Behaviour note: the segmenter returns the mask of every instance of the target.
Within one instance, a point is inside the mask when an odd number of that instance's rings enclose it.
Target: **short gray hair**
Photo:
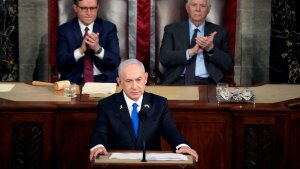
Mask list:
[[[137,64],[139,65],[142,72],[145,72],[145,69],[143,63],[136,59],[128,59],[123,61],[122,61],[118,68],[118,75],[120,78],[121,73],[125,66],[126,67],[128,65],[133,64]]]
[[[208,5],[211,5],[210,1],[212,0],[207,0]],[[191,2],[191,0],[187,0],[186,2],[187,4]]]
[[[78,3],[78,1],[83,1],[81,0],[74,0],[73,4],[74,3],[76,6]],[[99,0],[95,0],[97,1],[97,4],[99,4]]]

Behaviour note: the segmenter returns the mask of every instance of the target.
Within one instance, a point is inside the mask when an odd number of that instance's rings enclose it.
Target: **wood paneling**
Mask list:
[[[300,169],[300,164],[299,160],[300,154],[300,116],[300,111],[298,110],[296,111],[294,111],[291,115],[290,124],[289,141],[289,145],[288,159],[288,163],[287,161],[288,167],[286,168],[299,169]]]
[[[20,105],[12,103],[13,108],[10,106],[6,107],[1,105],[0,112],[0,133],[1,137],[0,142],[0,168],[6,169],[13,168],[17,169],[28,168],[43,168],[48,169],[52,168],[53,148],[52,142],[53,138],[52,134],[53,132],[53,114],[57,107],[45,104],[43,107],[43,105],[38,105],[30,104]]]
[[[233,103],[223,104],[217,104],[213,95],[215,90],[205,87],[201,89],[201,101],[169,101],[169,106],[178,128],[187,139],[192,147],[197,150],[199,157],[198,168],[221,169],[269,168],[276,169],[296,169],[300,168],[300,163],[298,159],[300,150],[299,141],[300,143],[300,114],[299,110],[291,110],[289,106],[292,103],[258,104]],[[14,102],[0,99],[0,168],[6,169],[13,168],[55,168],[72,169],[91,168],[91,164],[89,161],[89,140],[95,120],[97,103],[96,101],[90,101],[85,95],[81,95],[74,100],[62,103],[46,102]],[[166,142],[162,141],[163,150],[170,150]],[[32,160],[40,161],[33,164]]]
[[[93,125],[96,117],[95,109],[89,112],[82,109],[78,109],[80,110],[70,112],[64,111],[58,113],[55,117],[55,138],[56,148],[55,146],[57,161],[56,168],[73,169],[78,168],[86,168],[84,169],[90,168],[91,165],[89,159],[89,138],[91,134]]]

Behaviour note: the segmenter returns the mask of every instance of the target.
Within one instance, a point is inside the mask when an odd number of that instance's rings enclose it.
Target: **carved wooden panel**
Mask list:
[[[236,109],[235,116],[235,152],[236,152],[235,156],[236,169],[286,169],[287,151],[288,143],[287,145],[287,140],[289,133],[288,128],[288,122],[289,118],[285,113],[286,110],[282,109],[282,111],[277,111],[274,109],[269,109],[254,107],[249,106],[249,108],[241,109]]]
[[[0,169],[52,169],[53,160],[53,156],[51,156],[52,151],[53,153],[52,146],[53,141],[52,138],[52,132],[53,134],[52,125],[53,124],[52,115],[55,107],[51,106],[51,104],[43,104],[35,103],[29,104],[27,103],[23,106],[19,104],[13,104],[16,102],[11,102],[14,103],[10,106],[5,107],[5,106],[0,107]]]
[[[247,125],[246,127],[245,125],[244,156],[244,169],[273,169],[272,162],[272,155],[273,151],[272,147],[274,138],[273,137],[273,133],[274,133],[273,129],[271,125]]]
[[[34,169],[38,169],[42,168],[43,164],[43,132],[42,123],[14,123],[13,126],[13,131],[12,138],[13,136],[12,153],[12,168],[17,169],[28,169],[26,168]]]

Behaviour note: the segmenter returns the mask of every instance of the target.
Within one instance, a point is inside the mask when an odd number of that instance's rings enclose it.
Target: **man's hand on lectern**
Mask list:
[[[198,161],[198,156],[196,151],[186,146],[182,146],[182,147],[179,148],[181,149],[176,150],[176,153],[183,154],[188,154],[192,156],[193,156],[194,159],[197,163]]]
[[[98,154],[99,155],[106,155],[104,156],[109,155],[106,149],[104,148],[106,147],[97,147],[97,148],[90,152],[90,156],[89,157],[91,162],[95,160]]]

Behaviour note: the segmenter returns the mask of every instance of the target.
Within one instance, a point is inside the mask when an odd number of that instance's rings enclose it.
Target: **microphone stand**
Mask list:
[[[144,130],[144,123],[142,123],[142,128],[143,132],[142,130],[143,145],[143,157],[141,161],[142,162],[147,162],[146,157],[146,147],[145,143]]]
[[[145,126],[144,124],[147,114],[146,116],[146,112],[142,111],[140,111],[138,115],[139,115],[139,119],[141,120],[142,127],[142,131],[143,147],[143,157],[141,161],[142,162],[147,162],[146,157],[146,148],[145,137],[144,130]]]

